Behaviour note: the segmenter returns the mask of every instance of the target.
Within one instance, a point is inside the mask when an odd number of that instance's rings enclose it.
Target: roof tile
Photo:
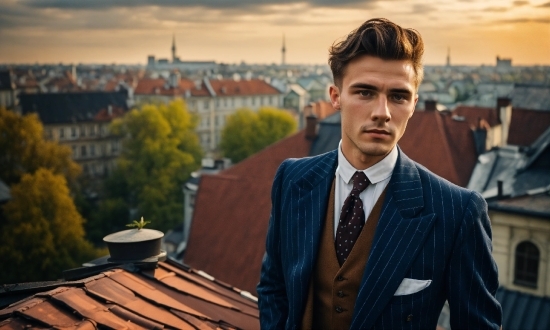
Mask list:
[[[39,329],[52,328],[75,329],[95,329],[99,326],[110,329],[161,329],[165,327],[181,329],[259,329],[257,305],[252,301],[241,296],[237,288],[221,286],[217,281],[200,276],[196,270],[169,261],[159,263],[158,268],[149,270],[115,269],[77,281],[69,282],[60,282],[59,286],[49,291],[41,291],[39,286],[32,286],[35,294],[0,310],[0,329]],[[51,282],[44,288],[52,288]],[[0,295],[13,294],[6,291]]]
[[[197,195],[189,241],[185,256],[185,262],[196,268],[204,270],[218,279],[228,282],[252,293],[256,292],[255,287],[259,280],[261,262],[264,252],[265,238],[271,205],[270,195],[271,187],[277,168],[287,158],[308,156],[312,141],[305,139],[305,131],[303,130],[270,146],[230,168],[215,175],[203,175]],[[235,228],[246,228],[246,230],[235,230]],[[211,200],[216,200],[214,204],[210,203]]]

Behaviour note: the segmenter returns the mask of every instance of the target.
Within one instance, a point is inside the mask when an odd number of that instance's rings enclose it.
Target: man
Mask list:
[[[453,329],[498,329],[501,321],[501,308],[495,297],[498,284],[496,265],[491,254],[491,232],[486,203],[477,193],[458,187],[435,175],[406,156],[397,146],[418,99],[417,91],[422,78],[423,40],[415,30],[405,29],[385,19],[372,19],[350,33],[346,39],[332,46],[329,61],[335,79],[330,94],[332,105],[341,112],[342,138],[338,149],[316,157],[285,160],[278,170],[272,187],[272,210],[258,291],[261,326],[265,329],[327,328],[332,329],[435,329],[443,303],[448,300],[450,308],[450,322]]]

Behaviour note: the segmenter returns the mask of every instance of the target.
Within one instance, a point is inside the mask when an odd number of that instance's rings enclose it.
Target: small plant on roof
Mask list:
[[[141,217],[141,221],[134,220],[133,223],[125,225],[128,227],[136,228],[139,230],[141,230],[147,224],[152,223],[149,221],[144,221],[144,219],[145,218]]]

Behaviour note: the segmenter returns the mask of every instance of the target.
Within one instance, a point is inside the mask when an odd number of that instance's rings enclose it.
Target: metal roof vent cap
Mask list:
[[[150,229],[141,229],[135,228],[121,231],[105,236],[103,240],[107,243],[110,255],[109,262],[114,263],[143,263],[163,261],[166,259],[166,251],[161,250],[161,240],[164,235],[161,231]]]

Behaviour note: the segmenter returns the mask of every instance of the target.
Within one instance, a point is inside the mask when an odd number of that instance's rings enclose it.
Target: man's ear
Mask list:
[[[331,85],[329,88],[329,94],[331,102],[332,105],[334,109],[338,111],[341,109],[340,98],[340,92],[339,88],[335,85]]]

